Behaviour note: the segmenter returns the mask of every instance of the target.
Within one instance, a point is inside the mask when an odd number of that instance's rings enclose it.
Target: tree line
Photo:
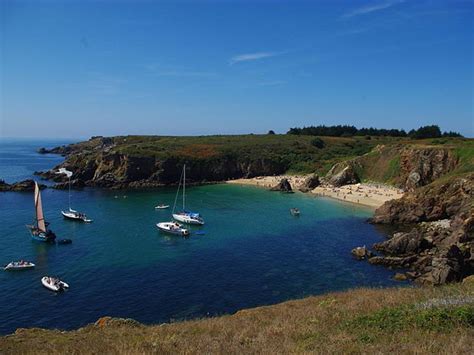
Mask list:
[[[443,133],[437,125],[431,125],[423,126],[417,129],[413,129],[407,132],[405,130],[393,129],[361,128],[359,129],[354,126],[348,125],[340,125],[330,126],[320,125],[318,126],[312,126],[300,128],[296,127],[289,130],[286,134],[301,135],[328,136],[339,137],[368,136],[379,136],[402,137],[408,137],[417,139],[428,138],[453,137],[463,137],[460,133],[451,131]]]

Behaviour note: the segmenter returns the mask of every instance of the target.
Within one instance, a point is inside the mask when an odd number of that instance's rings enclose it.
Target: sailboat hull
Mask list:
[[[89,219],[84,215],[77,212],[77,211],[70,210],[68,211],[61,211],[62,215],[66,218],[71,220],[80,221],[87,223],[91,223],[92,221],[93,220]]]
[[[50,243],[54,243],[56,236],[52,231],[48,230],[47,232],[37,231],[35,227],[33,226],[27,226],[30,231],[30,232],[32,239],[36,241]]]
[[[201,219],[195,218],[189,215],[185,214],[173,214],[173,217],[174,219],[183,223],[197,225],[204,225],[204,221]]]

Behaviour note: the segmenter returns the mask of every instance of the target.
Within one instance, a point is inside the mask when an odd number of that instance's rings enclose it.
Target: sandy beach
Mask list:
[[[391,186],[377,183],[359,183],[340,187],[324,186],[319,186],[310,192],[319,196],[332,198],[343,201],[376,208],[381,206],[387,201],[400,198],[404,195],[402,190]],[[278,176],[263,176],[247,179],[241,179],[231,180],[227,182],[232,184],[251,185],[266,188],[270,188],[278,184],[282,178],[287,178],[294,190],[298,190],[304,182],[307,175],[280,175]]]

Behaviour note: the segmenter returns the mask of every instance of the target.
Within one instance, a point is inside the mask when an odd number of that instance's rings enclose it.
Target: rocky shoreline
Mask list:
[[[388,267],[409,269],[404,275],[420,284],[439,285],[446,283],[460,281],[474,273],[474,173],[466,176],[450,179],[443,183],[439,183],[434,186],[429,185],[423,188],[408,194],[399,200],[389,201],[375,211],[374,216],[369,222],[376,224],[402,225],[413,224],[413,228],[406,232],[396,232],[388,240],[373,245],[374,252],[364,247],[355,248],[352,252],[354,256],[360,260],[368,260],[369,263]],[[381,255],[374,253],[378,251]]]

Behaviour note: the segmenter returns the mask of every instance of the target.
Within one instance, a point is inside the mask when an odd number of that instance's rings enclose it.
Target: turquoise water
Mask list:
[[[202,233],[186,239],[161,234],[155,227],[156,222],[170,220],[170,210],[155,210],[153,206],[162,202],[173,205],[176,190],[166,188],[142,191],[116,191],[93,189],[73,191],[72,202],[74,208],[85,212],[95,221],[91,224],[81,224],[62,219],[60,210],[67,207],[67,191],[49,189],[43,190],[43,203],[46,217],[59,238],[73,239],[72,245],[47,245],[32,241],[25,227],[33,219],[33,197],[31,193],[0,193],[0,222],[2,226],[0,256],[1,263],[22,258],[35,262],[37,266],[33,271],[0,273],[0,333],[9,333],[20,327],[40,326],[67,329],[79,327],[105,316],[130,317],[146,323],[156,323],[179,319],[231,313],[243,308],[276,303],[289,299],[360,286],[386,286],[394,284],[391,271],[355,261],[350,254],[351,248],[364,244],[369,245],[384,238],[384,234],[365,222],[372,210],[301,194],[282,194],[257,188],[222,184],[188,188],[189,207],[202,213],[207,225],[191,229]],[[55,294],[43,288],[39,279],[45,275],[59,275],[72,286],[64,294]],[[302,213],[299,218],[289,215],[290,207],[298,207]],[[32,154],[30,159],[34,160],[39,156]],[[0,171],[9,171],[3,166]]]

